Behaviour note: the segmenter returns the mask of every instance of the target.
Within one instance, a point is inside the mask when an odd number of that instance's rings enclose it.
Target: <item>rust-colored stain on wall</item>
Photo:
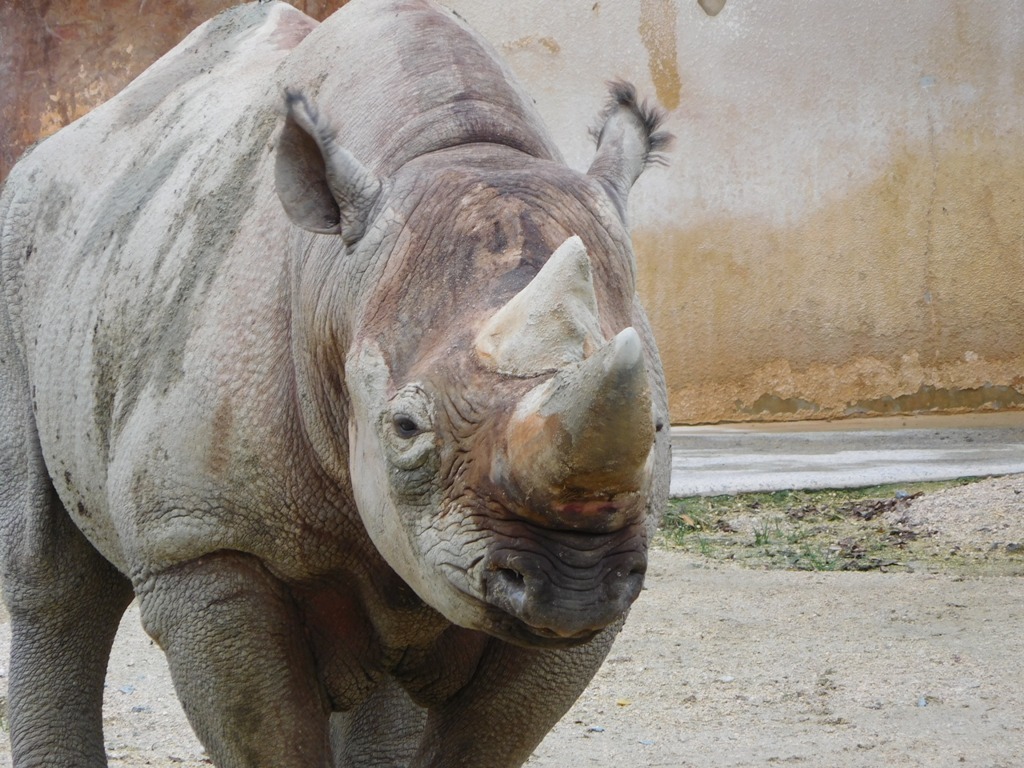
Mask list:
[[[681,95],[681,82],[678,62],[676,29],[678,9],[676,0],[641,0],[639,30],[640,36],[648,52],[650,73],[655,87],[658,100],[663,107],[669,110],[674,110],[679,106]]]
[[[80,117],[118,92],[131,80],[203,22],[227,8],[238,4],[236,0],[184,0],[166,3],[155,0],[5,0],[0,3],[0,182],[28,146]],[[344,4],[344,0],[292,0],[295,7],[320,20]]]

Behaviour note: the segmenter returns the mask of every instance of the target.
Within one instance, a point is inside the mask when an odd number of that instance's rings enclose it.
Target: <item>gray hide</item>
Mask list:
[[[355,0],[321,25],[283,3],[251,4],[226,12],[201,27],[108,103],[33,149],[13,170],[0,197],[0,472],[3,590],[11,615],[10,724],[15,766],[103,766],[101,706],[106,659],[121,613],[137,595],[145,629],[165,651],[184,710],[216,765],[227,766],[519,766],[589,682],[641,586],[650,534],[668,490],[667,408],[660,363],[635,290],[633,257],[624,221],[629,188],[665,137],[627,84],[614,86],[589,174],[566,169],[529,103],[489,47],[454,16],[425,0]]]

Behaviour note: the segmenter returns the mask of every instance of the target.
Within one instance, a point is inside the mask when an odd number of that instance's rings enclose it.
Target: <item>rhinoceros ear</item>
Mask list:
[[[351,245],[361,238],[382,187],[380,180],[345,149],[336,143],[333,131],[303,94],[286,89],[287,117],[278,141],[275,170],[275,181],[277,193],[288,216],[300,227],[317,233],[340,233],[346,244]]]
[[[601,182],[615,203],[624,222],[629,190],[647,165],[665,162],[660,151],[668,148],[673,138],[671,134],[658,129],[665,116],[661,110],[639,101],[633,84],[617,81],[610,84],[610,101],[601,116],[602,124],[592,132],[597,142],[597,153],[587,173]]]

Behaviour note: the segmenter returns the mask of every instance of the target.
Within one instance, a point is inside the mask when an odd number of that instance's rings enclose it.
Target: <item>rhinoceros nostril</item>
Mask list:
[[[525,577],[516,570],[509,568],[501,568],[494,572],[489,585],[489,592],[493,595],[502,595],[507,606],[517,612],[523,610],[526,604],[528,592]]]
[[[647,561],[645,557],[643,558],[639,558],[629,567],[627,576],[631,577],[636,576],[645,576],[647,569]],[[618,574],[621,576],[623,572],[619,571]]]
[[[525,577],[515,570],[507,568],[498,569],[498,574],[505,580],[510,583],[521,585],[525,586]]]

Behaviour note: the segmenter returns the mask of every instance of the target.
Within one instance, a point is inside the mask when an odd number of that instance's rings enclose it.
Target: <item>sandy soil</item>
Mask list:
[[[537,768],[659,766],[663,768],[794,765],[843,768],[976,766],[1003,768],[1020,765],[1024,727],[1024,579],[1008,577],[964,578],[955,574],[885,573],[804,573],[715,567],[678,552],[654,551],[649,581],[612,653],[587,692],[537,750],[529,765]],[[188,728],[170,686],[162,654],[141,631],[134,607],[126,616],[111,659],[106,696],[107,743],[111,766],[209,766]],[[1024,475],[943,491],[918,508],[918,522],[965,546],[1006,548],[1006,544],[1024,542]],[[10,635],[6,621],[0,624],[0,651],[5,659]],[[6,742],[0,748],[0,766],[11,765]],[[6,675],[0,679],[0,694],[6,695]]]

